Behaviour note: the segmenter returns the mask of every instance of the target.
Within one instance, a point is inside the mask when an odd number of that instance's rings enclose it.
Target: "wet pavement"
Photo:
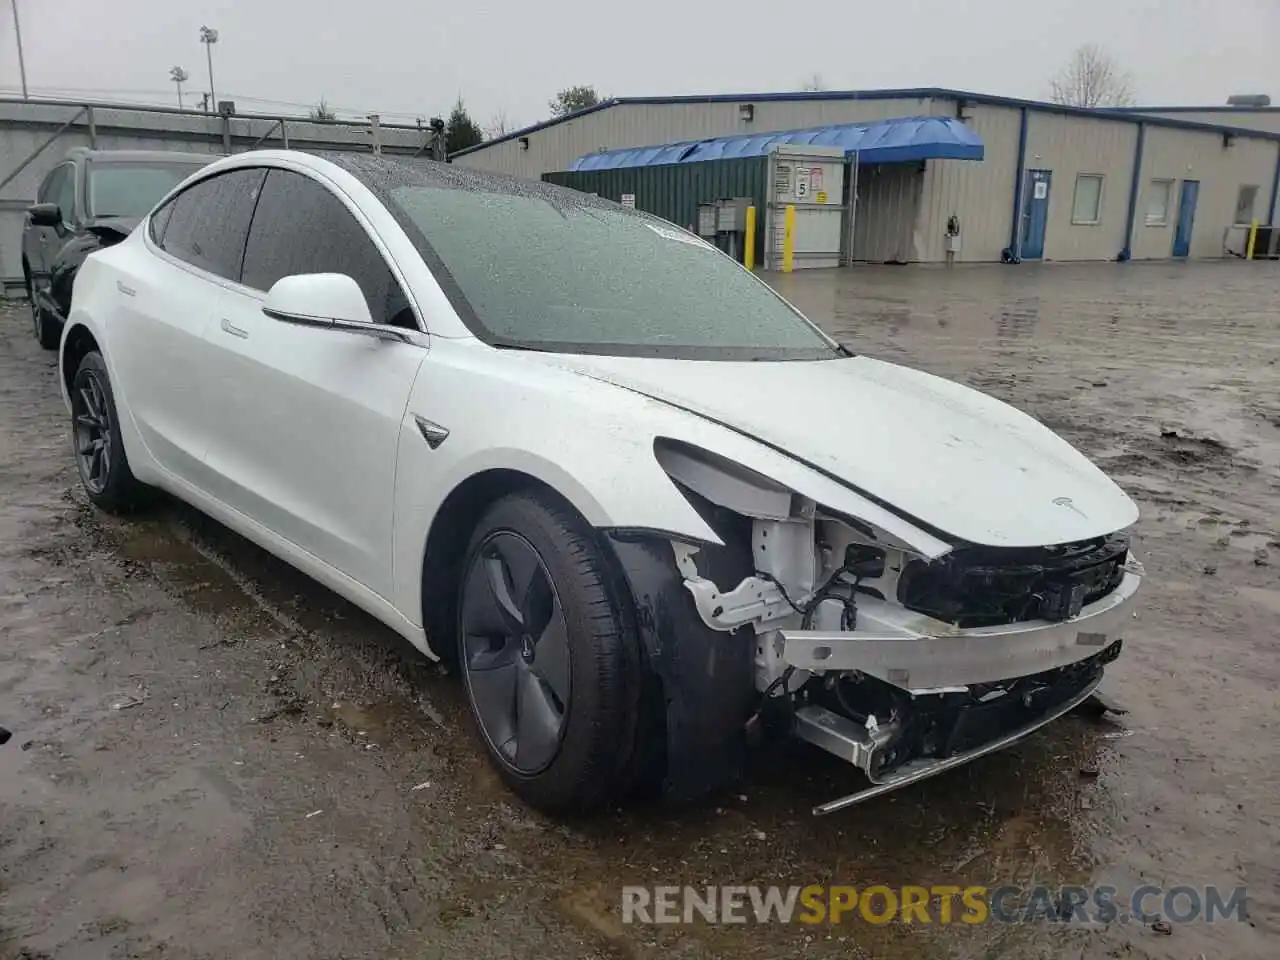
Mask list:
[[[376,622],[223,528],[170,501],[124,523],[88,508],[75,482],[53,356],[36,348],[23,303],[0,305],[0,724],[14,735],[0,750],[0,958],[314,958],[531,957],[1245,958],[1273,956],[1280,927],[1280,592],[1280,271],[1274,263],[862,269],[773,278],[779,289],[853,349],[953,377],[1025,408],[1097,459],[1142,505],[1139,551],[1148,571],[1146,598],[1103,688],[1131,711],[1117,723],[1067,717],[1011,750],[828,818],[811,819],[810,806],[861,785],[849,768],[807,746],[764,755],[734,791],[688,810],[628,808],[587,823],[556,823],[524,809],[503,790],[474,741],[458,685]],[[1174,925],[1168,935],[1141,924],[926,926],[914,924],[623,926],[618,909],[623,884],[1035,884],[1248,886],[1249,922]]]

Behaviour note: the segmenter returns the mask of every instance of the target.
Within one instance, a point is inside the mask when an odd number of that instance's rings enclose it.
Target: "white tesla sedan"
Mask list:
[[[815,809],[824,813],[931,775],[1013,742],[1086,699],[1115,655],[1141,576],[1124,532],[1138,518],[1134,503],[1081,454],[1032,418],[972,389],[842,349],[760,281],[709,245],[667,222],[587,195],[426,161],[262,151],[219,160],[178,186],[124,242],[91,256],[81,271],[61,346],[61,372],[80,476],[90,499],[105,510],[127,510],[155,487],[187,501],[343,595],[461,674],[482,742],[513,791],[543,810],[586,810],[642,786],[676,797],[696,796],[733,778],[749,745],[763,736],[796,736],[850,761],[871,785]]]

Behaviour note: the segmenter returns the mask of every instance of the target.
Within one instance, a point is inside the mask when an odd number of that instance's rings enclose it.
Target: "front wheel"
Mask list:
[[[471,711],[493,762],[510,788],[532,806],[553,813],[588,811],[614,799],[629,786],[629,772],[634,764],[642,669],[639,648],[621,592],[591,528],[568,507],[547,494],[529,492],[510,495],[495,503],[482,518],[471,539],[462,570],[458,608],[459,658]]]
[[[44,309],[39,306],[32,294],[30,298],[35,338],[41,347],[47,350],[56,350],[60,344],[62,330],[61,325],[52,319]]]
[[[91,351],[84,356],[71,385],[72,434],[76,463],[82,484],[91,502],[110,513],[126,513],[141,503],[147,490],[132,474],[120,435],[118,414],[105,362],[99,352]]]

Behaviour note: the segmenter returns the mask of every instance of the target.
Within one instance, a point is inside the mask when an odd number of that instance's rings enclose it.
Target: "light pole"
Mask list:
[[[202,25],[200,29],[200,41],[206,45],[210,90],[210,108],[216,110],[217,106],[213,75],[211,52],[213,45],[218,42],[218,31]]]
[[[11,0],[11,5],[14,23],[23,98],[24,100],[28,99],[28,90],[25,69],[25,65],[20,26],[17,4],[17,0]]]
[[[179,109],[183,109],[182,92],[181,87],[183,82],[185,82],[189,79],[189,75],[185,69],[180,66],[173,66],[170,71],[170,79],[176,84]]]

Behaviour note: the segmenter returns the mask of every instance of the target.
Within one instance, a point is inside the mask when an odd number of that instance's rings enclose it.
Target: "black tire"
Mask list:
[[[29,272],[24,262],[24,277],[27,294],[31,308],[35,338],[42,348],[49,350],[57,349],[60,344],[62,330],[61,326],[52,320],[43,309],[39,307],[34,296],[32,283]]]
[[[626,793],[632,784],[643,668],[628,595],[612,571],[594,531],[573,509],[548,493],[530,491],[509,495],[494,503],[478,523],[469,544],[460,579],[457,612],[458,660],[474,722],[495,766],[508,786],[529,805],[552,814],[587,813]],[[522,750],[514,745],[521,720],[509,718],[508,752],[495,743],[476,692],[482,675],[475,666],[482,657],[494,663],[511,642],[511,637],[481,637],[474,628],[475,610],[493,596],[489,580],[496,545],[525,544],[535,552],[563,614],[564,633],[567,637],[569,692],[563,701],[553,694],[551,700],[560,710],[559,740],[553,757],[538,769],[522,769],[517,762]],[[529,652],[527,664],[514,663],[528,675],[537,673],[542,660]],[[538,652],[552,631],[546,626],[540,638],[523,641]],[[522,610],[529,611],[535,590],[531,583],[519,601]],[[513,710],[522,710],[519,681],[512,681]],[[506,567],[508,585],[517,582]]]
[[[130,468],[119,430],[119,421],[107,368],[100,352],[90,351],[82,360],[71,384],[73,451],[83,488],[94,505],[110,513],[128,513],[143,504],[149,489],[135,478]]]

